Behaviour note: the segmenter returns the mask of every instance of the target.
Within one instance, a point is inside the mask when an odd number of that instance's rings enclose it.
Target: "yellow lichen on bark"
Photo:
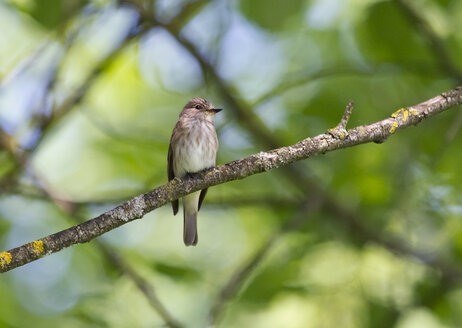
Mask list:
[[[405,108],[401,108],[399,109],[393,113],[392,112],[391,117],[396,118],[403,112],[407,110]]]
[[[8,252],[4,251],[5,252],[0,252],[0,265],[3,269],[6,265],[10,264],[12,259],[12,255]]]
[[[405,124],[407,120],[409,115],[409,111],[408,110],[404,110],[406,111],[403,111],[403,119],[402,119]]]
[[[398,126],[398,122],[396,121],[394,121],[392,126],[389,131],[392,135],[396,130],[396,129]]]
[[[38,255],[42,253],[44,250],[43,246],[43,242],[42,240],[38,240],[30,243],[31,246],[34,253]]]
[[[391,115],[392,118],[398,118],[402,113],[402,119],[403,123],[406,123],[408,118],[410,115],[414,116],[418,115],[418,113],[415,109],[411,107],[410,109],[406,108],[402,108],[398,110],[392,114]]]

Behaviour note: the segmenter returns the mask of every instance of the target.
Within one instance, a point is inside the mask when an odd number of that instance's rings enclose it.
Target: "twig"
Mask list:
[[[336,127],[328,130],[329,133],[333,136],[337,138],[344,139],[348,134],[346,128],[347,124],[349,120],[353,109],[354,103],[350,100],[346,107],[346,108],[342,117],[341,120]]]
[[[418,123],[452,107],[462,104],[462,87],[458,87],[412,107],[400,109],[388,118],[369,125],[356,127],[348,131],[348,136],[343,140],[333,137],[329,134],[322,134],[312,138],[305,139],[291,146],[284,147],[267,152],[261,152],[240,160],[200,172],[192,177],[181,180],[176,178],[165,185],[159,187],[150,192],[137,196],[125,203],[95,218],[73,227],[13,249],[9,251],[0,253],[0,272],[5,272],[75,244],[87,242],[102,234],[129,222],[140,218],[149,212],[171,201],[184,196],[192,192],[227,182],[245,178],[252,175],[268,171],[275,168],[286,166],[297,161],[329,152],[379,140],[385,140],[400,130]]]
[[[351,100],[350,100],[347,105],[344,113],[340,122],[337,127],[342,129],[346,129],[346,127],[352,113],[354,102]]]

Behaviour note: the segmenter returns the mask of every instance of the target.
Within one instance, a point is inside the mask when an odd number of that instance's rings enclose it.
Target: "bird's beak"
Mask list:
[[[210,110],[213,111],[215,114],[223,110],[221,109],[223,108],[214,108]]]

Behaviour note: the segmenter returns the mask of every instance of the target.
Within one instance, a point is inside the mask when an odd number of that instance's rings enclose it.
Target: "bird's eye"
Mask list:
[[[201,105],[197,105],[196,104],[195,109],[199,110],[203,107]]]

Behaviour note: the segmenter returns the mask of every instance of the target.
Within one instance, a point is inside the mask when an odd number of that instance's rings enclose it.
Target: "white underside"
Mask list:
[[[187,173],[191,173],[198,172],[206,168],[213,167],[215,164],[215,156],[212,155],[210,151],[207,151],[205,145],[201,145],[198,148],[186,147],[178,154],[181,159],[177,161],[175,171],[175,176],[183,177]]]
[[[184,177],[188,173],[194,173],[214,166],[216,161],[216,152],[212,148],[211,141],[207,139],[206,135],[201,129],[193,129],[188,141],[184,140],[180,140],[174,150],[174,161],[173,165],[175,177]]]

